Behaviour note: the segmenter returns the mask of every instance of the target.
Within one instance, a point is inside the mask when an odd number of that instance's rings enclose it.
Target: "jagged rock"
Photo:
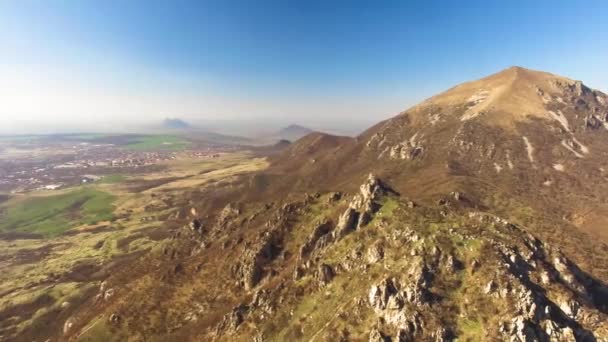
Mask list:
[[[446,265],[448,270],[452,272],[458,271],[462,269],[463,267],[462,263],[452,255],[449,255],[446,261]]]
[[[359,215],[355,209],[349,207],[340,217],[338,223],[334,232],[336,238],[340,238],[344,236],[350,232],[356,229],[358,219]]]
[[[265,313],[270,314],[274,313],[274,308],[271,301],[272,297],[270,292],[267,290],[260,290],[256,291],[250,304],[250,307]]]
[[[196,218],[189,223],[189,227],[191,230],[202,234],[202,232],[203,228],[202,223],[199,219]]]
[[[553,258],[553,265],[558,272],[559,278],[563,280],[567,285],[580,294],[585,296],[589,295],[586,290],[585,286],[579,282],[576,275],[577,271],[571,266],[571,262],[563,255],[559,254]],[[583,281],[589,280],[584,278]],[[583,276],[579,277],[583,278]]]
[[[367,211],[371,211],[375,208],[374,203],[382,195],[386,193],[388,189],[382,183],[375,175],[369,174],[367,179],[360,187],[360,192],[356,195],[351,204],[351,207],[358,209],[363,209],[368,206],[371,210],[365,210]]]
[[[328,203],[333,203],[339,201],[342,197],[342,193],[340,192],[333,192],[329,194],[328,199]]]
[[[222,332],[234,333],[244,320],[244,318],[248,311],[249,307],[243,304],[233,308],[231,312],[225,315],[222,320],[219,324],[216,329],[216,333],[218,334]]]
[[[115,324],[119,322],[120,320],[120,316],[118,314],[114,313],[112,313],[109,317],[108,321]]]
[[[474,259],[471,263],[471,268],[472,272],[474,272],[478,270],[481,265],[479,261],[480,260]]]
[[[411,328],[407,324],[406,327],[398,330],[395,340],[397,342],[411,342],[415,341],[414,337],[414,333]]]
[[[576,301],[571,299],[569,300],[564,300],[559,303],[559,306],[562,311],[569,317],[573,319],[576,319],[578,312],[580,308],[580,304]]]
[[[389,158],[394,159],[411,160],[421,155],[424,149],[420,146],[418,141],[413,140],[409,139],[411,140],[404,141],[391,147],[389,151]]]
[[[277,235],[272,232],[265,232],[251,247],[246,249],[241,256],[238,263],[232,268],[232,273],[246,290],[250,290],[257,285],[262,278],[263,272],[263,265],[276,257],[279,253],[279,249],[277,246]]]
[[[511,327],[509,334],[511,335],[511,341],[520,341],[524,342],[531,341],[538,341],[538,337],[535,331],[533,324],[522,316],[518,316],[512,320]]]
[[[434,333],[435,339],[438,342],[448,342],[453,340],[454,338],[453,332],[449,329],[445,327],[441,327]]]
[[[323,285],[327,285],[333,279],[335,275],[334,271],[332,267],[326,264],[321,264],[318,269],[316,275],[317,278],[319,282]]]
[[[497,288],[497,284],[492,280],[484,287],[484,294],[489,294],[494,292]]]
[[[73,326],[73,322],[71,318],[67,320],[66,320],[65,324],[64,322],[63,331],[64,335],[69,333],[71,329]]]
[[[321,248],[325,245],[327,241],[323,241],[322,243],[318,243],[321,238],[328,234],[331,230],[331,223],[326,220],[324,222],[317,224],[307,241],[300,249],[300,259],[304,258],[313,251],[319,248]]]
[[[114,296],[115,292],[116,291],[112,288],[106,290],[103,295],[103,299],[106,300],[107,300]]]
[[[377,311],[381,311],[385,309],[388,303],[389,297],[397,293],[397,290],[394,284],[392,279],[387,278],[379,284],[371,287],[368,296],[369,302],[372,307]]]
[[[372,215],[371,211],[365,210],[367,211],[364,211],[359,215],[359,219],[356,226],[356,229],[359,229],[367,225],[372,219]]]
[[[262,273],[262,269],[258,255],[257,251],[246,251],[246,252],[243,258],[244,259],[240,266],[239,275],[246,290],[252,289],[261,279]]]
[[[305,273],[303,268],[299,266],[296,266],[294,270],[293,278],[294,280],[298,280],[302,278],[303,277]]]
[[[219,217],[218,218],[218,222],[220,225],[225,224],[228,220],[237,216],[241,214],[241,210],[235,205],[231,203],[230,203],[225,206],[221,212]]]
[[[598,129],[604,126],[604,123],[596,116],[592,114],[588,114],[585,119],[585,127],[587,128],[594,129]]]
[[[585,341],[585,334],[580,332],[578,340],[573,329],[569,327],[561,327],[555,322],[551,320],[546,320],[541,323],[542,331],[546,334],[546,338],[550,341],[558,341],[562,342],[573,341],[579,341],[577,340]],[[592,341],[596,339],[595,338],[588,339]]]
[[[381,244],[380,243],[376,243],[369,247],[366,254],[366,258],[368,262],[373,264],[378,262],[384,258],[384,250]]]
[[[388,342],[391,340],[376,328],[375,328],[371,330],[369,334],[369,342]]]

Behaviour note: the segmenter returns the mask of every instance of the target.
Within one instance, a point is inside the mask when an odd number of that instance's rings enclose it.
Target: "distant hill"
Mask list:
[[[311,129],[303,126],[301,126],[296,124],[292,124],[280,130],[276,134],[276,136],[281,139],[289,140],[290,141],[294,141],[299,139],[315,131]]]
[[[176,118],[165,118],[162,123],[162,127],[168,129],[189,129],[193,127],[190,124],[183,120]]]

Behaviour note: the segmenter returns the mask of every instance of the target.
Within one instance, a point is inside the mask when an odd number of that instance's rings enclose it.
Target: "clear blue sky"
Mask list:
[[[36,120],[40,122],[70,120],[86,112],[93,122],[111,117],[134,119],[174,116],[205,119],[228,118],[274,118],[307,123],[346,119],[371,123],[390,116],[423,99],[463,81],[475,79],[513,65],[548,71],[579,79],[596,88],[608,90],[608,1],[230,1],[142,1],[110,0],[54,1],[0,0],[0,71],[4,75],[0,85],[0,124]]]

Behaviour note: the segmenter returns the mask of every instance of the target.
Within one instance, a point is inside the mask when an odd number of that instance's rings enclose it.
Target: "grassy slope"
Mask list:
[[[49,237],[57,236],[74,226],[80,224],[91,224],[112,219],[113,205],[114,196],[107,193],[89,188],[82,188],[65,194],[27,199],[8,207],[0,223],[0,231],[18,231],[36,233]]]

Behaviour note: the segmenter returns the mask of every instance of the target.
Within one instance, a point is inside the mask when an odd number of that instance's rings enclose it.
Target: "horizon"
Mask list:
[[[602,62],[608,59],[608,47],[601,42],[608,25],[602,17],[608,4],[598,1],[570,3],[541,1],[533,4],[521,1],[481,6],[475,0],[464,5],[433,3],[429,5],[389,2],[377,7],[364,2],[309,3],[299,4],[266,1],[264,6],[238,1],[201,3],[188,1],[147,3],[142,1],[93,3],[20,1],[0,3],[0,41],[6,52],[0,58],[0,69],[4,76],[0,82],[0,135],[83,132],[137,132],[157,124],[166,118],[178,118],[198,126],[220,131],[243,130],[258,122],[274,128],[295,124],[318,129],[340,129],[350,132],[360,131],[452,86],[489,75],[514,65],[557,74],[582,81],[590,87],[605,91],[608,83],[608,73]]]

